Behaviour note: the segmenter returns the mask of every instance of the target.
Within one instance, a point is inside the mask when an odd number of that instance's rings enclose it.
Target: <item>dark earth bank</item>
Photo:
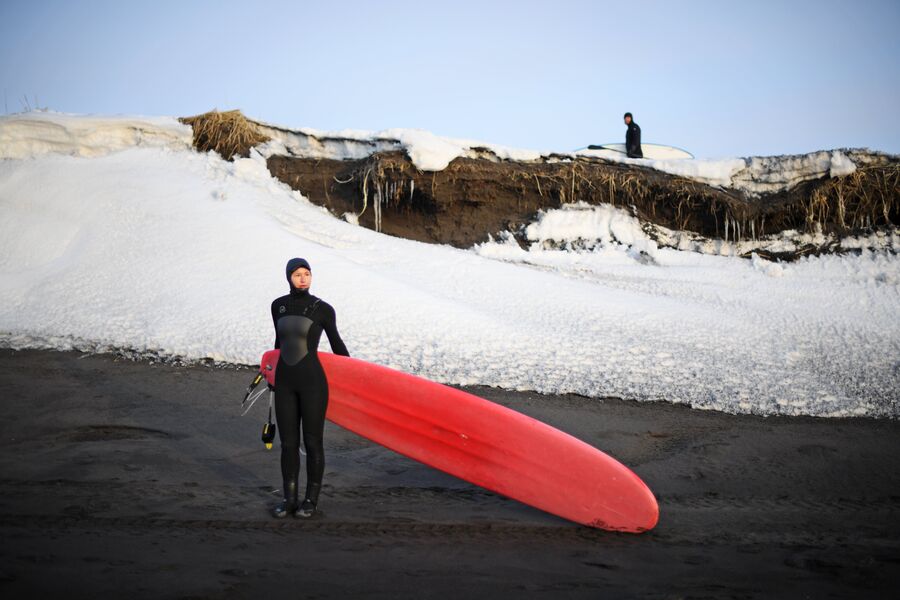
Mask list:
[[[348,213],[359,215],[358,224],[393,236],[466,248],[508,231],[524,246],[523,227],[535,220],[538,212],[578,201],[593,205],[607,203],[625,209],[641,220],[648,235],[656,240],[655,226],[690,232],[698,239],[755,239],[787,230],[831,232],[842,236],[889,230],[900,222],[900,162],[885,156],[865,157],[871,161],[849,176],[808,180],[781,191],[754,198],[734,189],[716,187],[646,167],[591,158],[528,162],[492,160],[490,151],[480,158],[456,157],[442,172],[419,171],[403,151],[378,152],[360,160],[335,160],[276,155],[267,160],[269,172],[316,204],[327,207],[336,217]],[[836,251],[835,243],[823,246],[803,247],[777,258],[790,260],[800,256]]]

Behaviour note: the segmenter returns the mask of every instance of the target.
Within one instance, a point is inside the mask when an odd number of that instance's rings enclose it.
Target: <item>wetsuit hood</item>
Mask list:
[[[305,296],[309,294],[308,289],[303,289],[295,288],[291,280],[291,276],[293,272],[300,268],[305,268],[311,271],[311,268],[307,260],[303,258],[292,258],[287,263],[285,271],[286,271],[286,276],[290,289],[291,296]]]

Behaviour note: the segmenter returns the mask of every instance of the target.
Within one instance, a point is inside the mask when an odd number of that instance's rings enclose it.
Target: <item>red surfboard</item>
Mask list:
[[[329,402],[326,417],[338,425],[399,453],[479,486],[572,521],[595,528],[638,533],[654,528],[658,519],[658,505],[652,492],[636,474],[610,456],[572,436],[528,416],[463,391],[389,368],[357,359],[319,351],[319,357],[329,382]],[[272,386],[280,351],[272,350],[263,355],[260,370]]]

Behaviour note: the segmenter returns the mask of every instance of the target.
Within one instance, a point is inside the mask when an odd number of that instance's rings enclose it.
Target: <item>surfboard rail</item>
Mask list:
[[[685,149],[669,145],[653,143],[642,143],[641,147],[644,155],[643,159],[662,160],[680,160],[695,159],[694,155]],[[625,143],[605,143],[607,144],[591,145],[575,150],[576,153],[583,153],[587,154],[593,152],[600,153],[605,152],[609,152],[626,156]]]

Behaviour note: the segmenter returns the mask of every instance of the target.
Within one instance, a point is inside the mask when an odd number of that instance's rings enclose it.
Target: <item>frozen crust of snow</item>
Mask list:
[[[112,136],[111,147],[89,159],[77,152],[40,154],[0,161],[0,343],[8,346],[95,349],[123,348],[155,355],[251,364],[273,343],[270,301],[287,290],[282,267],[291,256],[306,256],[314,267],[313,292],[335,306],[341,332],[352,355],[445,383],[493,385],[513,389],[680,402],[699,408],[759,414],[897,416],[900,385],[900,261],[886,253],[810,258],[786,265],[654,248],[628,214],[601,209],[584,228],[565,214],[533,229],[531,250],[507,239],[466,251],[391,237],[339,220],[271,177],[259,152],[230,163],[215,155],[142,145],[115,152],[122,137]],[[547,247],[541,242],[563,230],[572,238],[607,239],[590,252]]]
[[[74,115],[54,112],[34,111],[0,117],[0,159],[34,157],[49,153],[55,153],[79,156],[96,156],[131,147],[163,147],[175,150],[190,149],[192,142],[192,128],[170,117],[106,116]]]
[[[538,151],[517,149],[478,141],[441,137],[423,129],[393,128],[376,132],[356,130],[344,130],[332,132],[306,128],[291,130],[256,121],[265,134],[272,138],[274,143],[267,144],[259,151],[265,156],[276,154],[290,154],[301,157],[343,160],[360,160],[376,152],[395,151],[405,151],[417,168],[424,171],[442,171],[457,157],[480,157],[482,150],[487,150],[499,159],[509,160],[532,161],[540,159],[542,154]]]

